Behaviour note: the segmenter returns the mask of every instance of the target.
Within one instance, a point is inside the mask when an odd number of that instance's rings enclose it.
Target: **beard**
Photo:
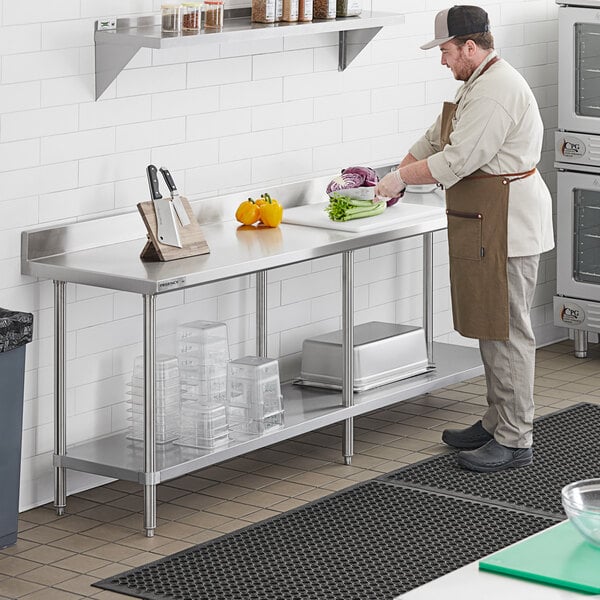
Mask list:
[[[455,79],[459,81],[467,81],[475,70],[470,61],[464,56],[460,56],[455,63],[452,69],[453,74]]]

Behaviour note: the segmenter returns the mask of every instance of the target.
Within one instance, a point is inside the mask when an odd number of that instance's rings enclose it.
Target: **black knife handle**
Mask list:
[[[170,173],[168,169],[164,168],[161,167],[160,170],[165,180],[167,186],[170,192],[172,192],[176,191],[176,186],[173,178]]]
[[[162,196],[159,190],[159,183],[157,175],[158,172],[156,167],[153,165],[148,165],[147,169],[147,173],[150,190],[152,199],[155,200],[162,199]]]

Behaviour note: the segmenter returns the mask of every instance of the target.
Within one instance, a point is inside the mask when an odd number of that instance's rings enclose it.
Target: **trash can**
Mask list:
[[[33,314],[11,311],[0,308],[0,409],[1,413],[0,424],[0,548],[15,544],[17,539],[22,432],[24,375],[25,365],[25,345],[32,340]]]

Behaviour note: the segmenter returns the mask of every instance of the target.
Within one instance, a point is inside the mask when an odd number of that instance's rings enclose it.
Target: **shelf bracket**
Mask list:
[[[338,70],[341,72],[345,70],[383,27],[374,27],[372,28],[359,29],[339,32],[339,59]]]
[[[116,78],[117,76],[136,54],[141,46],[125,44],[113,44],[101,42],[96,39],[95,48],[95,67],[96,71],[95,86],[95,98],[97,101],[104,92]]]

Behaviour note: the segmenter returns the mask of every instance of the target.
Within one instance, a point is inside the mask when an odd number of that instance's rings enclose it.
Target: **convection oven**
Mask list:
[[[567,131],[600,134],[600,1],[584,0],[577,2],[578,6],[561,5],[558,11],[559,17],[559,128]]]
[[[578,173],[564,173],[561,177],[561,187],[564,201],[559,209],[559,219],[563,220],[559,233],[560,258],[558,262],[561,282],[561,292],[566,295],[600,302],[600,179],[598,175]]]
[[[554,324],[574,330],[576,356],[586,356],[588,332],[600,333],[600,0],[577,0],[575,7],[559,1],[559,40],[558,129],[555,139],[555,165],[558,170],[557,181],[557,295],[554,299]]]

